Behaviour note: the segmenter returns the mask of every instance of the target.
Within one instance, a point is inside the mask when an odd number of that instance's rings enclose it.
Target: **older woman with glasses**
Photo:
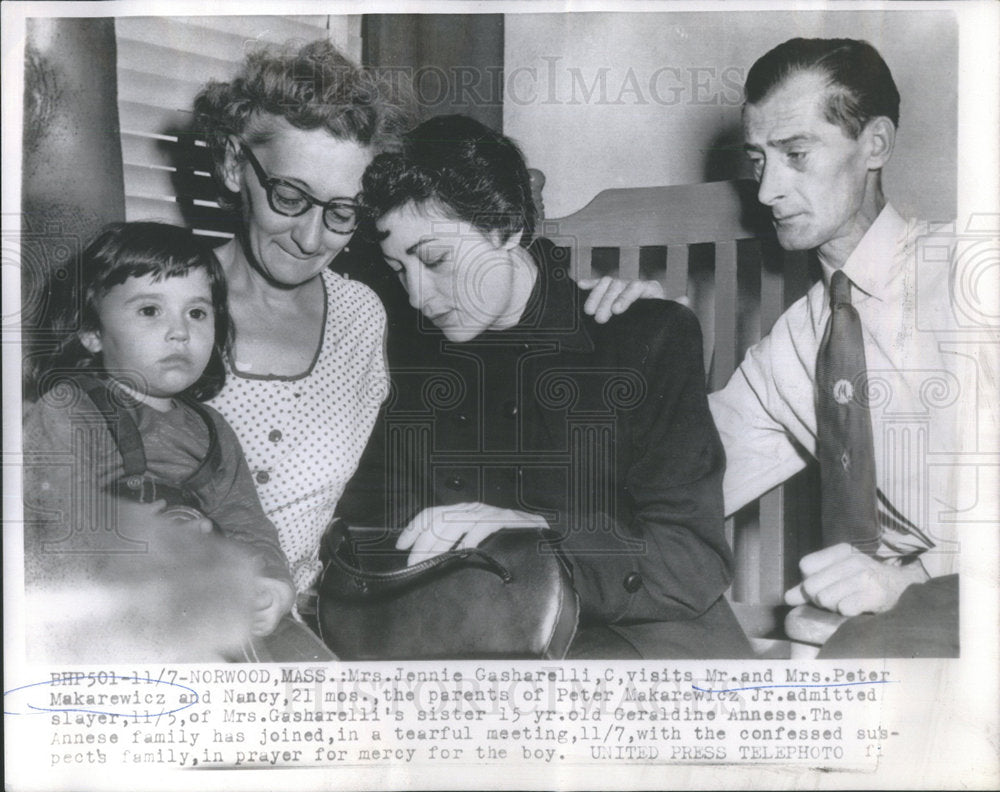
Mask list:
[[[375,155],[396,145],[404,124],[404,114],[374,79],[339,54],[327,41],[315,41],[292,52],[265,50],[249,54],[240,73],[228,83],[210,82],[196,98],[195,111],[210,145],[224,204],[238,211],[241,220],[236,237],[216,250],[228,283],[229,307],[237,331],[224,389],[211,403],[233,427],[241,442],[266,513],[276,525],[298,592],[307,592],[319,575],[318,542],[366,443],[387,388],[383,351],[385,312],[377,297],[365,286],[335,274],[329,264],[346,250],[358,223],[358,200],[363,172]]]

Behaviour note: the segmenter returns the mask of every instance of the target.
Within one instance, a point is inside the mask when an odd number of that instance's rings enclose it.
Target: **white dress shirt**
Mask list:
[[[981,475],[977,461],[995,452],[996,422],[994,350],[981,343],[981,334],[964,327],[952,297],[954,233],[932,232],[926,224],[905,220],[887,204],[842,267],[851,282],[851,298],[862,322],[868,379],[878,488],[899,514],[930,538],[934,546],[920,557],[931,576],[957,571],[958,526],[980,514],[983,503],[995,497],[982,491],[991,477]],[[794,475],[816,451],[814,372],[818,348],[830,313],[827,287],[833,270],[824,266],[823,278],[779,318],[768,336],[751,348],[726,387],[709,396],[710,406],[727,453],[724,487],[726,511],[728,515]]]

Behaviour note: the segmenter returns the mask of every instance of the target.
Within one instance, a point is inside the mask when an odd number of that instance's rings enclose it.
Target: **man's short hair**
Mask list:
[[[813,39],[795,38],[782,43],[758,59],[750,69],[745,84],[746,104],[757,104],[793,75],[806,72],[817,72],[826,76],[829,87],[825,117],[828,121],[841,127],[848,136],[856,139],[870,119],[880,116],[888,118],[898,127],[900,97],[889,68],[874,47],[864,41],[849,39]]]

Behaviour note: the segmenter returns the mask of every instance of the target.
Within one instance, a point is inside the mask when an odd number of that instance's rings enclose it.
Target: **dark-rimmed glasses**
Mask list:
[[[306,213],[313,206],[323,207],[323,222],[326,228],[332,232],[340,234],[348,234],[354,232],[358,225],[360,208],[358,202],[351,198],[335,198],[325,202],[318,199],[296,186],[282,179],[269,177],[247,144],[241,142],[241,147],[253,169],[261,186],[265,190],[270,208],[278,214],[289,217],[297,217]]]

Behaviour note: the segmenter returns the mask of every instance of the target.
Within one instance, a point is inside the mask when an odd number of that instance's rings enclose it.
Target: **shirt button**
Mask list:
[[[269,472],[265,471],[259,471],[256,475],[256,479],[257,483],[261,484],[265,484],[269,481],[270,477]]]
[[[280,430],[274,429],[269,433],[268,438],[271,442],[278,443],[282,438],[282,434]]]
[[[642,576],[637,572],[633,571],[626,576],[623,582],[623,585],[626,591],[630,593],[635,593],[641,588],[643,583]]]
[[[457,491],[463,488],[464,484],[464,480],[458,476],[454,476],[447,479],[446,484],[447,487],[452,490]]]
[[[518,412],[518,406],[514,400],[504,402],[502,409],[504,417],[513,418],[517,416]]]

